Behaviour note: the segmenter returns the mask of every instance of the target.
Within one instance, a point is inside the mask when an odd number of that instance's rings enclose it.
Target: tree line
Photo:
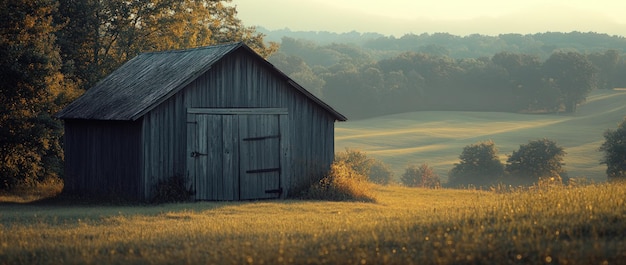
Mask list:
[[[80,0],[8,0],[0,2],[0,190],[9,190],[18,185],[30,185],[49,178],[58,178],[62,172],[63,151],[61,146],[63,133],[62,124],[52,116],[58,111],[120,65],[142,52],[189,48],[226,42],[243,41],[263,56],[268,56],[278,49],[277,43],[264,43],[263,36],[252,27],[245,27],[237,17],[235,7],[228,5],[229,0]]]
[[[321,31],[292,31],[288,29],[269,30],[259,26],[259,31],[266,35],[266,40],[280,42],[286,37],[294,40],[311,42],[321,47],[329,47],[333,44],[349,44],[357,46],[365,51],[371,52],[373,56],[379,59],[392,56],[407,51],[432,53],[438,55],[445,55],[456,59],[463,58],[491,57],[495,52],[503,51],[536,55],[543,59],[547,58],[556,50],[577,51],[583,53],[598,52],[613,49],[621,53],[626,52],[626,38],[622,36],[611,35],[593,32],[549,32],[529,34],[505,33],[497,35],[489,35],[473,34],[464,36],[454,35],[446,32],[416,34],[412,33],[397,37],[368,32],[362,33],[356,31],[340,33]],[[307,54],[302,54],[303,58],[308,61]],[[287,45],[281,45],[284,49]]]
[[[454,163],[448,174],[448,180],[443,186],[453,188],[462,188],[473,187],[482,189],[495,187],[499,185],[518,187],[523,186],[550,184],[569,184],[571,180],[564,168],[563,160],[567,153],[564,148],[552,140],[545,138],[529,141],[523,144],[506,159],[506,163],[502,163],[495,142],[488,140],[465,146],[459,156],[459,163]],[[600,163],[607,166],[606,172],[608,181],[619,182],[626,180],[626,117],[615,129],[607,129],[603,135],[605,140],[598,150],[604,153]],[[394,182],[394,176],[388,165],[377,159],[368,157],[364,152],[352,149],[347,149],[343,152],[336,153],[335,162],[341,162],[373,183],[386,185]],[[438,188],[443,187],[440,178],[426,162],[419,165],[409,164],[399,179],[402,184],[409,187]]]
[[[592,89],[608,89],[625,86],[626,58],[620,51],[613,49],[584,53],[575,50],[557,49],[544,60],[540,55],[505,51],[498,52],[488,57],[468,58],[455,58],[439,53],[435,46],[420,52],[410,51],[394,55],[364,48],[354,44],[332,44],[320,46],[311,41],[283,38],[279,52],[269,57],[270,61],[298,82],[351,118],[362,118],[409,111],[436,110],[498,111],[517,112],[573,112]]]

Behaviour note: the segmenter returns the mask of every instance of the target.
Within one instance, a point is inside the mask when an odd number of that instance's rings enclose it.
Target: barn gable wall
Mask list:
[[[140,145],[141,127],[140,122],[118,121],[105,121],[73,120],[65,120],[65,134],[64,138],[65,160],[64,190],[68,193],[87,195],[94,197],[115,197],[135,199],[140,191],[139,182],[141,169],[137,166],[141,159]]]
[[[334,117],[290,85],[285,78],[279,75],[264,62],[251,56],[242,49],[225,57],[204,74],[148,113],[143,118],[143,128],[141,132],[143,161],[141,168],[143,173],[141,183],[143,197],[150,198],[149,189],[157,180],[176,175],[187,175],[186,168],[187,151],[186,146],[186,112],[188,108],[287,108],[289,113],[289,130],[291,158],[292,158],[290,182],[291,187],[308,184],[308,176],[323,174],[331,163],[334,155]]]

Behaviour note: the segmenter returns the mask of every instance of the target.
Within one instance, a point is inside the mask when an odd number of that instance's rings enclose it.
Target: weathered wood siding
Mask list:
[[[65,134],[64,138],[65,162],[64,188],[65,192],[95,197],[99,196],[104,197],[114,196],[133,199],[138,199],[141,191],[139,185],[141,168],[139,168],[141,156],[141,122],[73,120],[65,120]]]
[[[289,127],[287,134],[289,138],[289,149],[291,153],[290,173],[288,188],[306,184],[311,176],[319,176],[327,170],[334,156],[334,117],[293,87],[265,62],[250,56],[242,50],[238,50],[214,65],[211,69],[144,116],[142,135],[143,145],[142,184],[145,198],[149,198],[149,188],[159,179],[175,175],[187,175],[186,159],[189,155],[186,150],[187,126],[186,114],[188,108],[284,108],[288,109]]]

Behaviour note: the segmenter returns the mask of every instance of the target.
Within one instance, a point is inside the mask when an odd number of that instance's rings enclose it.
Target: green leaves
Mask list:
[[[520,148],[512,153],[512,155],[508,158],[506,168],[507,172],[514,176],[525,178],[530,181],[535,182],[542,178],[559,177],[564,171],[562,162],[566,153],[563,148],[557,145],[553,140],[545,139],[529,141],[529,143],[524,145],[520,145]]]
[[[606,172],[609,180],[621,180],[626,179],[626,117],[618,126],[618,128],[614,130],[608,129],[604,134],[605,141],[598,150],[604,153],[604,157],[601,161],[601,164],[606,164],[607,168]]]
[[[498,151],[493,141],[486,141],[466,146],[460,156],[460,162],[454,165],[449,174],[449,185],[454,186],[475,185],[480,186],[491,185],[498,181],[504,173],[504,166],[501,162],[498,156]]]

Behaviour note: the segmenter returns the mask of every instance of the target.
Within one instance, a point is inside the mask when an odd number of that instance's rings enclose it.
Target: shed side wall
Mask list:
[[[64,138],[65,158],[64,192],[95,197],[110,197],[115,196],[123,198],[137,199],[140,191],[139,183],[141,168],[139,167],[141,158],[140,145],[141,130],[139,122],[101,121],[75,120],[65,120],[65,134]]]

